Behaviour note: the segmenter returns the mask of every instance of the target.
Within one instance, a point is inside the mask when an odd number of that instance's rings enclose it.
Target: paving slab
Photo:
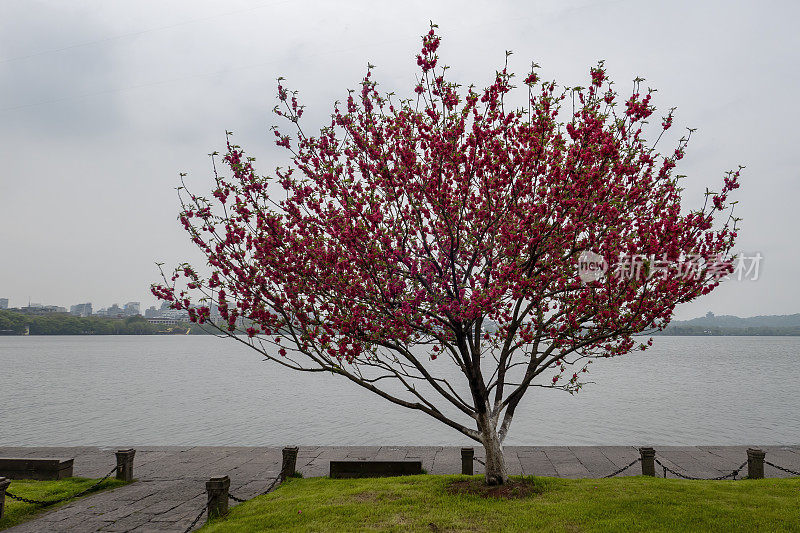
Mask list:
[[[545,453],[555,469],[559,477],[570,478],[592,477],[591,473],[580,461],[573,451],[568,447],[542,447]]]
[[[633,461],[640,457],[639,451],[636,447],[628,446],[600,446],[596,449],[601,453],[614,465],[614,469],[610,472],[604,471],[598,473],[598,477],[602,477],[608,475],[617,470],[628,465]],[[640,464],[636,463],[617,475],[622,476],[626,476],[641,475],[641,468]]]
[[[527,451],[523,454],[518,454],[523,475],[533,475],[540,476],[557,477],[558,473],[550,460],[544,450],[538,449],[534,451]]]
[[[703,452],[691,447],[660,447],[656,449],[656,458],[660,460],[665,466],[679,472],[692,471],[691,476],[708,478],[715,477],[726,474],[739,467],[746,459],[746,453],[744,448],[740,451],[739,458],[732,463],[728,463],[724,466],[714,467],[722,463],[714,458],[713,462],[705,461],[700,456]],[[656,473],[663,475],[663,468],[656,464]],[[678,477],[673,474],[668,472],[667,477]]]
[[[582,446],[568,448],[575,456],[583,467],[595,477],[600,477],[611,473],[618,468],[598,447]]]

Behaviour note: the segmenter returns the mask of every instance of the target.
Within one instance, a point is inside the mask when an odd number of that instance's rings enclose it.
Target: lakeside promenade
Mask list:
[[[11,533],[29,533],[46,531],[97,532],[183,532],[206,503],[205,482],[214,475],[229,475],[231,480],[230,493],[241,498],[251,498],[262,492],[277,478],[281,465],[281,447],[179,447],[137,446],[133,473],[137,481],[114,490],[93,494],[43,514],[35,519],[7,530]],[[640,456],[635,446],[506,446],[504,450],[509,474],[548,476],[571,478],[598,478],[607,475]],[[306,477],[328,475],[329,461],[347,459],[372,460],[420,459],[429,474],[459,474],[461,470],[460,447],[410,447],[378,446],[356,447],[300,446],[296,469]],[[666,466],[693,477],[715,477],[731,471],[745,461],[747,446],[700,446],[682,447],[654,445],[658,457]],[[74,476],[100,478],[115,466],[114,451],[123,447],[0,447],[0,457],[51,457],[74,458]],[[793,470],[800,470],[800,445],[762,447],[768,461]],[[790,477],[784,472],[765,465],[765,477]],[[634,465],[620,476],[641,474],[640,465]],[[483,460],[483,447],[475,446],[475,458]],[[475,474],[483,473],[481,464],[475,462]]]

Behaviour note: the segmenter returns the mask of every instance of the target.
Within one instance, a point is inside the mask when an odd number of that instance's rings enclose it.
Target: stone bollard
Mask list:
[[[654,448],[650,447],[640,447],[639,450],[641,459],[642,475],[651,476],[655,477],[655,465],[654,460],[655,456],[655,452]]]
[[[7,489],[11,482],[11,480],[4,477],[0,477],[0,519],[2,519],[4,515],[5,494]]]
[[[474,474],[474,448],[462,447],[461,449],[462,471],[462,475],[470,475],[470,476]]]
[[[229,475],[219,476],[210,478],[206,483],[206,489],[208,498],[207,511],[207,518],[209,519],[228,514],[228,505],[230,481]]]
[[[298,447],[284,447],[282,451],[282,463],[280,475],[280,481],[283,482],[289,477],[293,476],[296,471],[296,466],[298,451]]]
[[[116,478],[123,481],[128,482],[133,481],[133,462],[136,449],[127,449],[125,450],[119,450],[115,452],[116,454],[117,465]]]
[[[762,449],[748,448],[747,453],[748,479],[764,479],[764,467],[765,453]]]

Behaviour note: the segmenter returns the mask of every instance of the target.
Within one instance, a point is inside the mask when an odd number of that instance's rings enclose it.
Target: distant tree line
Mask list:
[[[729,327],[693,326],[683,325],[678,325],[676,326],[668,326],[664,331],[653,333],[653,335],[672,336],[800,336],[800,327],[779,327],[759,326],[739,327],[741,328]]]
[[[63,313],[36,316],[23,314],[11,311],[0,310],[0,335],[24,335],[27,326],[30,335],[141,335],[186,334],[198,335],[218,333],[208,326],[204,326],[194,323],[181,323],[176,325],[152,324],[140,315],[119,319],[115,319],[96,316],[78,317]],[[664,331],[651,333],[651,335],[672,336],[800,336],[800,325],[785,326],[744,326],[740,327],[699,325],[688,325],[686,321],[679,321],[667,327]],[[492,331],[497,328],[491,323],[486,326],[486,331]]]
[[[124,319],[114,319],[94,316],[88,317],[78,317],[64,313],[35,316],[27,315],[10,311],[0,310],[0,335],[23,335],[27,327],[30,335],[144,335],[167,334],[204,334],[204,330],[195,324],[182,324],[174,325],[152,324],[140,315],[128,317]]]

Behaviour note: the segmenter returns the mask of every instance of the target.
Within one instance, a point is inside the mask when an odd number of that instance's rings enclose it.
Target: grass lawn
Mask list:
[[[13,480],[7,491],[24,498],[47,501],[57,499],[81,492],[96,483],[97,479],[74,477],[55,481]],[[27,520],[42,511],[57,508],[60,504],[45,506],[24,503],[12,499],[6,496],[4,517],[0,520],[0,529],[8,528]],[[104,481],[94,492],[120,486],[127,483],[112,478]]]
[[[227,517],[213,520],[203,528],[203,532],[292,531],[417,531],[434,532],[457,531],[570,531],[800,531],[800,478],[727,481],[691,481],[638,476],[596,480],[587,479],[525,478],[530,494],[502,499],[453,491],[453,482],[479,489],[483,477],[421,475],[395,478],[351,479],[310,478],[289,480],[275,491],[233,508]]]

